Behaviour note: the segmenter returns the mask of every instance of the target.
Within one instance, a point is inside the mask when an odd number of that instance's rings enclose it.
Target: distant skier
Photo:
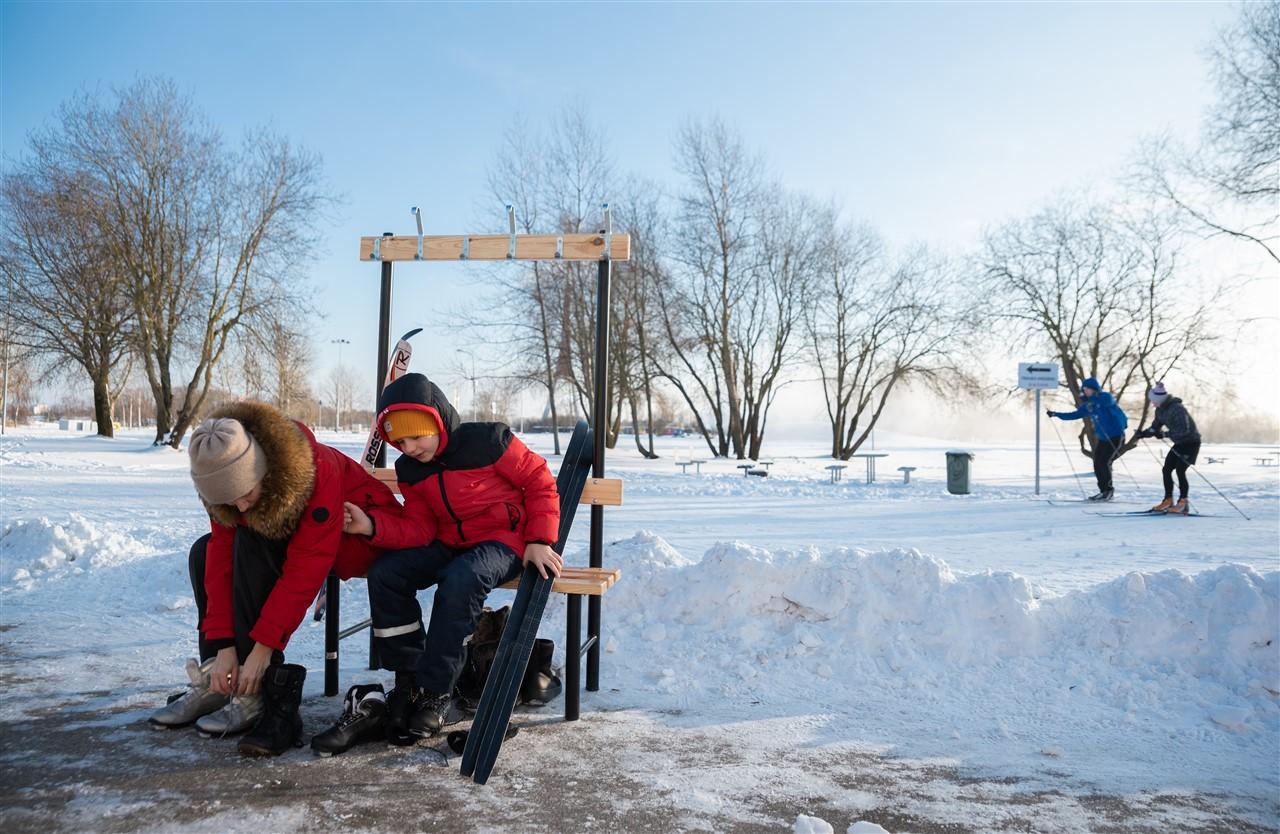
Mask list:
[[[1092,501],[1111,501],[1114,496],[1112,473],[1112,464],[1124,443],[1124,433],[1127,426],[1127,418],[1111,394],[1103,391],[1097,379],[1090,376],[1082,382],[1082,400],[1075,411],[1065,413],[1047,410],[1047,416],[1064,420],[1074,420],[1086,417],[1092,421],[1096,442],[1093,452],[1093,464],[1099,492],[1088,499]]]
[[[1149,390],[1148,399],[1156,408],[1151,425],[1135,433],[1135,438],[1159,438],[1168,437],[1172,444],[1167,454],[1162,471],[1164,494],[1163,500],[1152,508],[1152,512],[1185,513],[1189,512],[1188,500],[1189,486],[1186,474],[1188,468],[1196,463],[1201,444],[1201,437],[1194,421],[1180,399],[1169,394],[1161,381]],[[1173,481],[1172,474],[1176,471],[1178,477],[1179,499],[1173,502]]]

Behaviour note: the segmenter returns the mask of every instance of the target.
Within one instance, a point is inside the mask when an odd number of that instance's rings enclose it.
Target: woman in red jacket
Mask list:
[[[240,740],[239,751],[248,755],[277,755],[295,743],[302,728],[297,714],[306,668],[284,663],[283,651],[331,570],[344,579],[365,573],[381,551],[366,538],[343,533],[344,502],[391,518],[400,508],[392,492],[341,451],[318,443],[308,429],[267,404],[242,401],[219,409],[193,432],[189,446],[192,481],[211,518],[211,532],[192,545],[189,564],[199,615],[201,665],[187,664],[193,684],[186,694],[152,716],[152,724],[173,727],[195,722],[204,735],[219,735],[254,730]]]
[[[410,373],[387,385],[379,401],[378,430],[403,454],[394,462],[404,505],[402,513],[376,508],[370,511],[348,503],[345,531],[366,535],[374,546],[392,550],[372,565],[368,575],[373,630],[383,667],[396,673],[395,687],[387,699],[387,737],[392,743],[405,744],[440,731],[463,662],[463,642],[474,629],[489,591],[519,575],[523,561],[537,566],[543,576],[558,575],[563,561],[552,548],[559,529],[559,496],[545,460],[528,449],[503,423],[464,423],[438,387],[423,375]],[[424,633],[416,593],[436,584],[429,625]]]

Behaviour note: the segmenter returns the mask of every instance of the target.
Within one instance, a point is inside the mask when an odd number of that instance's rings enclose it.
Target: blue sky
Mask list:
[[[715,114],[736,128],[785,184],[821,198],[834,198],[852,214],[869,219],[894,242],[923,240],[959,251],[974,242],[982,227],[1025,212],[1061,189],[1103,182],[1117,171],[1141,137],[1165,130],[1190,139],[1212,94],[1203,53],[1217,28],[1236,17],[1233,4],[657,4],[33,3],[3,2],[0,141],[6,160],[21,154],[24,137],[76,91],[126,84],[140,74],[174,78],[229,138],[264,122],[323,155],[329,183],[344,199],[334,218],[320,221],[325,241],[310,272],[325,320],[317,330],[321,375],[338,359],[330,338],[349,338],[342,359],[363,373],[375,357],[377,268],[354,258],[359,235],[413,230],[409,205],[423,206],[428,232],[499,232],[504,222],[500,204],[490,206],[484,176],[506,129],[519,117],[541,123],[568,105],[579,106],[606,129],[618,169],[671,183],[671,140],[684,119]],[[472,300],[477,274],[455,265],[397,266],[396,332],[425,325],[425,339],[448,340],[443,310]]]

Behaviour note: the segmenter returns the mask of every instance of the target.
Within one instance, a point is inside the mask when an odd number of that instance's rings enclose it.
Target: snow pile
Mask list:
[[[609,672],[627,678],[622,685],[689,697],[695,692],[747,699],[799,698],[833,705],[853,692],[914,686],[922,691],[978,688],[1007,693],[1023,683],[1043,687],[1047,681],[1123,707],[1147,706],[1176,697],[1165,689],[1172,681],[1193,688],[1218,726],[1241,729],[1256,710],[1274,720],[1280,673],[1280,571],[1261,575],[1246,565],[1227,565],[1192,576],[1174,570],[1130,574],[1087,590],[1049,597],[1016,573],[988,572],[956,576],[944,562],[909,548],[871,552],[855,549],[770,551],[737,542],[716,544],[698,563],[684,557],[656,535],[643,532],[608,547],[604,564],[622,569],[622,581],[609,593],[606,648],[628,658]]]
[[[47,580],[82,574],[91,569],[116,566],[155,555],[154,548],[125,534],[96,523],[77,513],[71,513],[65,523],[55,524],[46,517],[30,520],[19,520],[7,525],[0,534],[0,575],[12,583],[11,589],[32,590],[38,579]]]

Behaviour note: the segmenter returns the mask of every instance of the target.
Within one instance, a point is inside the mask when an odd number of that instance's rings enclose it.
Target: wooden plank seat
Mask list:
[[[565,671],[565,720],[578,719],[580,681],[578,659],[591,650],[597,650],[600,644],[599,633],[592,633],[589,624],[587,638],[583,641],[581,631],[581,600],[585,597],[602,597],[621,577],[620,569],[582,567],[565,565],[552,587],[552,591],[567,595],[569,610],[565,649],[568,660]],[[339,641],[371,627],[371,620],[367,619],[346,628],[340,628],[338,621],[338,579],[331,574],[328,581],[326,616],[333,618],[326,623],[325,674],[325,695],[338,694]],[[620,479],[588,478],[578,505],[619,506],[623,504],[623,483]],[[372,473],[396,494],[401,495],[394,468],[378,468]],[[369,669],[378,669],[377,655],[371,632]],[[521,581],[519,577],[498,587],[515,590]]]

